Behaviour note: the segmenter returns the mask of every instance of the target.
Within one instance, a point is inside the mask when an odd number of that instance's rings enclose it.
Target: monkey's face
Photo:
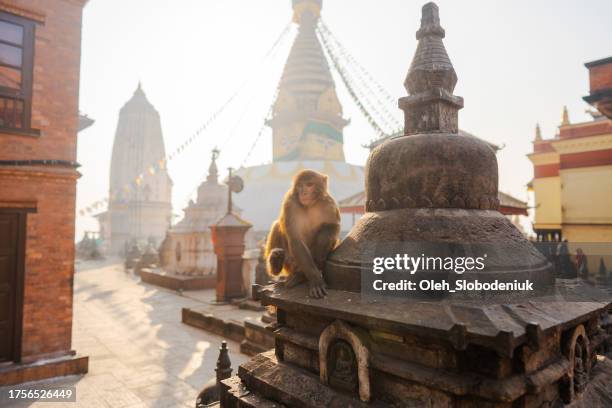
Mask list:
[[[314,204],[317,200],[319,193],[316,182],[311,179],[305,179],[299,181],[296,186],[298,197],[300,204],[306,207]]]

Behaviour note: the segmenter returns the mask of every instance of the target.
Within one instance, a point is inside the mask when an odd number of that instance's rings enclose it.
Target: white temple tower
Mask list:
[[[106,249],[111,253],[121,253],[129,241],[136,240],[141,242],[152,241],[157,245],[162,241],[171,223],[171,206],[172,182],[165,167],[165,149],[159,114],[150,102],[139,84],[131,99],[123,106],[120,112],[113,146],[110,177],[109,209],[107,213],[98,216],[103,228]]]

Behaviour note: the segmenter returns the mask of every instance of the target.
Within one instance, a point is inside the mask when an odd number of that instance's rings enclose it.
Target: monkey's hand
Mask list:
[[[285,255],[286,253],[284,249],[280,248],[275,248],[270,251],[268,260],[269,268],[269,272],[273,275],[279,275],[283,267],[285,260]]]
[[[310,279],[308,283],[309,287],[309,293],[310,297],[315,298],[324,298],[327,294],[327,289],[324,281],[319,271],[319,279]]]

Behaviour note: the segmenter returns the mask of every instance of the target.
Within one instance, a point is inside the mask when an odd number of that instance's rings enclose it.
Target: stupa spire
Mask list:
[[[312,92],[312,83],[322,83],[321,91],[333,85],[333,79],[324,53],[316,34],[316,25],[321,9],[321,0],[292,0],[294,13],[293,19],[299,26],[299,31],[289,54],[281,79],[281,87],[286,86],[291,87],[293,92]]]
[[[134,91],[132,96],[128,102],[126,102],[125,107],[129,106],[133,109],[138,110],[144,109],[141,107],[146,106],[150,111],[154,111],[156,112],[153,106],[148,99],[142,87],[142,83],[139,79],[136,89]]]
[[[539,123],[536,123],[535,134],[535,141],[542,141],[542,138],[541,131]]]
[[[440,25],[439,10],[435,3],[431,2],[424,5],[422,9],[421,28],[416,32],[416,37],[419,42],[404,84],[410,96],[400,98],[399,107],[404,110],[405,118],[405,135],[421,133],[458,133],[458,110],[463,107],[463,99],[452,94],[457,81],[457,76],[442,41],[445,35],[445,31]]]
[[[320,16],[322,5],[322,0],[292,0],[293,12],[294,10],[293,18],[293,22],[300,24],[305,23],[316,22]],[[308,19],[304,19],[305,16]]]
[[[142,87],[142,83],[139,79],[136,90],[134,91],[134,95],[140,95],[144,96],[145,95],[143,90]]]
[[[274,162],[301,160],[319,160],[344,161],[343,142],[343,129],[349,122],[342,117],[342,107],[336,93],[334,81],[324,50],[317,34],[317,22],[320,16],[322,0],[292,0],[293,10],[293,20],[299,25],[298,32],[290,51],[280,80],[278,94],[272,113],[272,118],[266,122],[273,130],[273,158]]]
[[[562,118],[560,126],[565,126],[570,125],[570,123],[568,111],[567,106],[564,106],[563,109],[562,114]]]
[[[211,162],[209,168],[209,173],[207,177],[207,182],[216,183],[218,183],[218,169],[216,163],[216,159],[218,158],[220,151],[215,147],[211,152]]]

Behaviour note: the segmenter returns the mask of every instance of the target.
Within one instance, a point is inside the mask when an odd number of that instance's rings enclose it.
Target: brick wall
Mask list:
[[[78,99],[80,60],[81,23],[83,0],[0,0],[0,10],[16,13],[24,10],[25,17],[41,16],[36,27],[34,59],[34,71],[32,113],[32,127],[41,131],[40,138],[0,134],[1,139],[0,160],[15,159],[50,159],[76,161],[76,142],[78,123]]]
[[[567,139],[584,137],[597,136],[612,133],[612,120],[604,120],[600,121],[594,121],[561,127],[559,137],[561,139]]]
[[[76,181],[79,175],[75,168],[68,165],[11,166],[6,164],[0,165],[0,208],[27,206],[36,208],[36,212],[27,215],[27,225],[22,345],[22,361],[27,362],[43,357],[69,353],[71,346],[72,314],[72,288],[74,261],[74,226]],[[40,137],[11,135],[0,132],[0,160],[60,160],[68,162],[76,162],[76,150],[78,119],[78,101],[81,37],[81,16],[85,0],[0,0],[0,10],[36,20],[33,81],[32,128],[40,130]]]
[[[593,93],[607,89],[612,89],[612,59],[610,62],[603,64],[590,67],[589,68],[590,88],[590,92]]]
[[[552,145],[549,139],[544,141],[540,141],[534,142],[534,147],[533,149],[534,153],[554,152],[555,150]]]

